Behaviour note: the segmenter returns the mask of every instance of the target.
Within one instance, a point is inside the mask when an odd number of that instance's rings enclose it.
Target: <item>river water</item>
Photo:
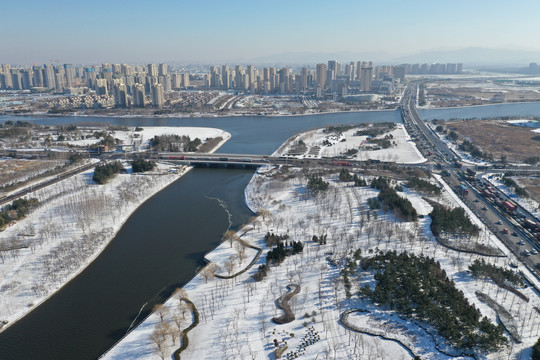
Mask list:
[[[186,283],[203,263],[203,255],[218,244],[223,233],[230,226],[234,229],[253,215],[245,205],[244,190],[254,171],[248,170],[205,169],[194,169],[143,204],[128,220],[100,256],[78,276],[53,296],[21,320],[0,333],[0,359],[96,359],[133,326],[146,316],[154,305],[163,301],[176,288]],[[401,122],[399,111],[376,112],[344,113],[294,117],[240,117],[218,118],[146,118],[60,117],[32,118],[16,117],[15,120],[26,120],[44,124],[58,124],[107,122],[118,125],[133,126],[183,126],[214,127],[228,131],[233,136],[218,152],[223,153],[270,154],[288,138],[298,132],[332,124],[350,124],[370,122]],[[503,116],[519,116],[540,115],[540,103],[530,103],[420,111],[420,115],[427,120],[436,118],[440,119]],[[0,123],[11,118],[0,115]]]

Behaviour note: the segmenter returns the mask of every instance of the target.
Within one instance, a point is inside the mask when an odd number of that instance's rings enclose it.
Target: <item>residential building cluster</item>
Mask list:
[[[146,107],[151,106],[159,109],[165,105],[193,101],[197,102],[201,99],[189,99],[173,94],[172,90],[193,89],[227,91],[255,94],[300,94],[319,99],[332,99],[341,98],[351,102],[364,101],[371,94],[393,94],[396,85],[405,81],[405,75],[417,71],[422,71],[427,65],[374,66],[372,61],[359,61],[343,64],[335,60],[309,67],[294,68],[261,67],[234,65],[210,66],[197,74],[174,71],[166,64],[149,64],[144,66],[105,63],[100,65],[86,66],[73,66],[73,64],[33,66],[22,67],[5,64],[0,67],[0,90],[27,90],[31,92],[42,92],[71,95],[67,97],[54,100],[51,106],[63,109]],[[446,71],[461,72],[462,64],[434,64],[427,71]]]
[[[445,64],[437,63],[429,64],[425,63],[423,64],[406,64],[400,65],[405,68],[406,73],[412,75],[425,75],[458,74],[462,74],[463,70],[463,63],[449,63]]]
[[[258,70],[249,64],[246,69],[239,65],[232,67],[226,65],[220,66],[211,66],[209,75],[205,77],[205,86],[212,89],[233,90],[263,94],[313,94],[317,99],[330,95],[347,96],[351,94],[358,94],[370,92],[389,94],[394,91],[395,81],[405,82],[405,71],[403,67],[389,66],[380,66],[374,67],[372,62],[351,62],[344,65],[335,60],[331,60],[326,63],[317,64],[314,69],[306,67],[301,68],[296,74],[292,69],[285,67],[281,68],[267,67]]]
[[[70,64],[23,67],[12,67],[6,64],[2,65],[0,73],[0,89],[7,90],[28,90],[38,92],[51,92],[73,95],[86,96],[86,100],[69,100],[83,104],[89,99],[106,99],[110,95],[114,100],[114,106],[121,107],[143,107],[150,104],[158,108],[162,107],[164,103],[164,91],[189,87],[189,74],[183,73],[168,73],[168,64],[150,64],[146,66],[133,66],[125,64],[110,64],[106,63],[99,66],[74,66]],[[103,103],[99,101],[93,104],[99,108]],[[97,98],[93,95],[104,96],[101,98]]]

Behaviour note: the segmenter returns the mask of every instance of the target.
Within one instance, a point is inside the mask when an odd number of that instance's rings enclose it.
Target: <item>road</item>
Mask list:
[[[66,171],[61,173],[46,181],[36,184],[27,186],[17,192],[5,197],[0,198],[0,206],[10,202],[23,196],[34,191],[42,189],[48,186],[63,180],[77,174],[88,170],[96,166],[99,163],[91,163],[72,169]]]
[[[538,243],[526,236],[519,225],[507,214],[502,212],[481,196],[477,189],[459,175],[453,163],[458,157],[425,123],[418,114],[414,105],[414,97],[416,93],[416,84],[412,82],[406,90],[402,99],[402,116],[405,123],[417,129],[426,146],[436,157],[441,169],[450,173],[444,179],[459,196],[459,188],[462,183],[469,189],[469,195],[461,196],[465,203],[481,220],[538,278],[540,273],[536,267],[540,262],[540,255],[525,256],[525,250],[529,251],[540,249]],[[529,168],[528,173],[536,173],[538,168]],[[520,171],[520,168],[509,168],[505,171]],[[508,229],[508,235],[503,231],[504,227]],[[498,168],[497,172],[504,171]],[[501,225],[496,223],[501,221]]]

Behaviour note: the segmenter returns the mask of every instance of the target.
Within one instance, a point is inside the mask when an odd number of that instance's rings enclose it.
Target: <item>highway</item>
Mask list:
[[[453,162],[459,158],[425,123],[418,114],[414,105],[414,94],[416,94],[416,84],[412,83],[406,90],[402,99],[402,116],[405,123],[415,128],[419,131],[426,146],[438,159],[441,170],[448,170],[449,176],[443,178],[461,198],[464,202],[481,220],[538,278],[540,274],[540,269],[536,268],[540,261],[540,254],[532,255],[526,255],[525,249],[529,254],[532,250],[540,250],[538,242],[524,232],[521,226],[507,213],[494,206],[481,195],[476,187],[459,175]],[[509,167],[505,169],[496,169],[495,172],[506,172],[511,171],[529,174],[538,174],[539,168],[530,168],[526,169],[514,167]],[[469,190],[469,195],[460,194],[459,188],[463,183]],[[508,229],[508,233],[503,232],[504,228]]]

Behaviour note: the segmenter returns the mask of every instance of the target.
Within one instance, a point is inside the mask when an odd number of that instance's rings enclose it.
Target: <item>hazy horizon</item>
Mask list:
[[[280,62],[279,56],[287,55],[297,63],[328,60],[321,57],[336,54],[350,54],[358,57],[347,60],[369,60],[391,62],[424,54],[426,62],[437,61],[469,61],[456,58],[462,49],[485,47],[499,58],[490,60],[492,64],[524,65],[529,62],[540,61],[540,43],[534,38],[540,27],[534,16],[540,12],[540,3],[523,0],[513,2],[489,1],[436,3],[423,0],[404,2],[389,0],[374,2],[348,0],[335,3],[316,1],[301,1],[248,2],[236,0],[195,2],[179,1],[161,1],[149,3],[138,0],[127,3],[113,1],[77,2],[28,0],[3,4],[4,19],[0,24],[0,33],[8,35],[0,37],[0,63],[20,64],[24,65],[55,62],[81,64],[108,62],[113,63],[147,63],[152,62],[203,63]]]

